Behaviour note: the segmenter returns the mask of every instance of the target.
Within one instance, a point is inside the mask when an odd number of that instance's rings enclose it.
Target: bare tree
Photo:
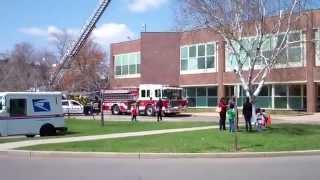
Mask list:
[[[82,48],[77,56],[73,61],[70,68],[65,71],[62,81],[59,85],[61,90],[67,90],[75,92],[82,91],[91,91],[99,89],[104,86],[105,82],[101,76],[107,72],[107,66],[103,67],[106,55],[104,50],[97,44],[92,41],[93,40],[89,40]],[[71,39],[71,35],[66,32],[59,34],[54,35],[59,57],[62,57],[68,48],[70,44]]]
[[[275,67],[282,61],[286,61],[287,57],[285,52],[287,48],[295,45],[301,43],[302,39],[291,33],[294,29],[301,28],[302,23],[301,18],[304,17],[303,11],[307,5],[307,1],[301,0],[186,0],[181,2],[182,6],[181,11],[186,25],[195,28],[207,28],[219,34],[226,44],[226,50],[230,58],[225,60],[234,65],[233,70],[240,82],[243,89],[253,104],[253,112],[255,112],[255,99],[259,94],[266,80],[267,76],[271,71]]]
[[[14,48],[8,56],[7,60],[2,62],[1,69],[0,90],[5,91],[23,91],[37,88],[46,85],[48,81],[48,68],[47,63],[42,60],[43,56],[34,49],[31,44],[25,43],[16,44]]]

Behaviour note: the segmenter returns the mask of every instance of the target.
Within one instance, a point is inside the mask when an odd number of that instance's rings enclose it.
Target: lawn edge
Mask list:
[[[23,157],[31,159],[34,158],[54,158],[58,157],[65,158],[121,158],[144,159],[157,159],[168,158],[172,159],[187,158],[260,158],[277,157],[300,156],[311,156],[320,155],[320,150],[289,151],[267,152],[247,152],[215,153],[129,153],[107,152],[79,152],[57,151],[38,151],[16,150],[0,150],[0,156],[19,157]]]

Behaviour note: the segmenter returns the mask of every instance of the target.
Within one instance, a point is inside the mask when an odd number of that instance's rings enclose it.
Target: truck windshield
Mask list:
[[[162,98],[167,99],[182,99],[182,90],[178,89],[165,89],[163,90],[162,91]]]

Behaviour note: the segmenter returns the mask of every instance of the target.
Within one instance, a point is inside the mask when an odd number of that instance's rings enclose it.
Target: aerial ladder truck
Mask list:
[[[66,70],[69,69],[75,57],[76,57],[80,50],[86,42],[88,38],[106,9],[109,5],[111,1],[112,0],[100,0],[100,4],[99,5],[85,25],[83,27],[80,33],[79,37],[72,41],[71,45],[69,47],[66,52],[62,57],[60,61],[61,62],[57,67],[57,68],[51,77],[49,83],[50,88],[53,89],[58,85],[63,77]]]

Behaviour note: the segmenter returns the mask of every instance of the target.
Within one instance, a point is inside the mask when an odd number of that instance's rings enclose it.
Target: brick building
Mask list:
[[[233,71],[232,60],[227,51],[225,43],[219,35],[206,29],[186,32],[141,32],[141,38],[137,40],[111,44],[111,67],[113,70],[111,74],[111,88],[132,87],[137,87],[141,84],[163,84],[182,87],[184,88],[184,95],[189,101],[189,106],[194,107],[213,107],[217,105],[217,101],[219,97],[229,97],[234,95],[235,89],[237,89],[240,95],[239,102],[241,104],[244,98],[243,92],[238,81],[236,76]],[[287,59],[279,61],[279,63],[268,76],[265,85],[257,98],[257,105],[264,108],[294,110],[305,110],[309,112],[313,112],[317,111],[320,104],[318,96],[320,93],[320,55],[320,42],[313,39],[320,39],[320,11],[309,11],[299,25],[299,30],[291,32],[287,41],[291,39],[301,40],[301,42],[288,47],[285,53]]]

